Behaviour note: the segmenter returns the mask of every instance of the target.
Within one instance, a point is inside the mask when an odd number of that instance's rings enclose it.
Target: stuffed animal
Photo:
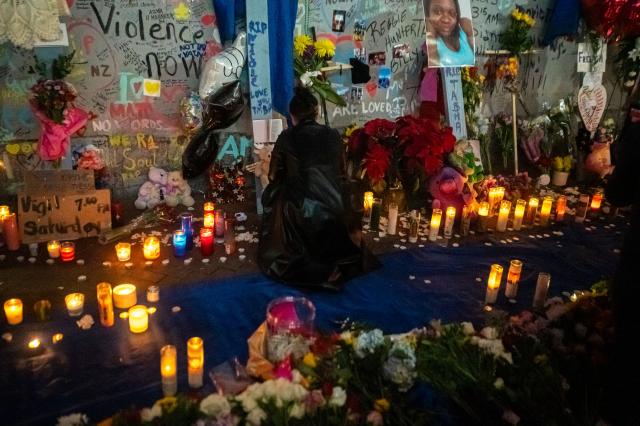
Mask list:
[[[467,184],[467,178],[453,168],[449,167],[444,167],[438,174],[432,177],[429,183],[429,190],[434,200],[433,199],[432,208],[438,208],[444,211],[450,206],[456,207],[456,215],[460,216],[464,205],[472,205],[475,201],[475,197],[472,191]]]
[[[175,207],[179,204],[182,204],[187,207],[192,206],[195,202],[191,194],[191,188],[187,181],[184,179],[181,171],[170,171],[168,174],[165,196],[166,204],[171,207]]]
[[[152,208],[164,202],[164,188],[167,183],[167,172],[162,169],[154,167],[150,167],[148,175],[148,180],[138,189],[138,197],[135,202],[136,208],[141,209]]]
[[[596,142],[591,145],[591,152],[587,157],[585,163],[585,168],[590,171],[598,175],[601,179],[613,172],[614,166],[611,164],[610,141],[604,142]]]
[[[261,183],[264,188],[269,184],[269,180],[268,176],[269,172],[271,155],[274,145],[272,144],[265,144],[262,148],[253,150],[257,157],[260,160],[247,166],[247,170],[255,174],[255,176],[259,178]]]
[[[484,178],[482,166],[480,161],[477,161],[470,140],[461,140],[456,143],[453,151],[448,156],[448,160],[451,165],[461,173],[466,176],[469,183],[472,184],[483,179]]]

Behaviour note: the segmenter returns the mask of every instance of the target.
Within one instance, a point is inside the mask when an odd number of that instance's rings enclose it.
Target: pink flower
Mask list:
[[[382,426],[384,422],[382,414],[377,411],[373,410],[367,415],[366,421],[368,425],[377,426]]]

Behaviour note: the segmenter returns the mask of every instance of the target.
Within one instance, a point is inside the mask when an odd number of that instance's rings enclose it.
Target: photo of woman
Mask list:
[[[427,33],[426,38],[428,61],[428,67],[450,67],[473,66],[475,62],[473,31],[471,19],[470,0],[423,0]]]

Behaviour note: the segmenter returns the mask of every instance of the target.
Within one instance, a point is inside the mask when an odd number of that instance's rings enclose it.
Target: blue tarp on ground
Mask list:
[[[159,352],[162,345],[173,344],[178,347],[179,391],[186,391],[186,340],[194,335],[204,338],[206,370],[237,355],[244,362],[247,356],[246,340],[264,319],[266,307],[270,300],[281,296],[304,294],[317,306],[317,323],[320,328],[335,329],[338,321],[348,318],[382,328],[387,333],[403,332],[423,325],[433,318],[439,318],[446,322],[468,320],[481,324],[486,281],[490,264],[499,263],[505,267],[505,276],[497,307],[515,312],[530,307],[538,271],[546,271],[552,274],[550,296],[559,295],[564,291],[587,288],[594,282],[615,272],[618,255],[615,251],[621,245],[625,219],[619,219],[614,229],[599,222],[596,230],[586,231],[583,226],[573,224],[549,229],[522,233],[491,236],[470,241],[459,240],[459,247],[447,247],[431,244],[393,253],[382,257],[383,269],[350,282],[342,293],[307,293],[278,284],[260,275],[251,275],[163,289],[157,313],[151,316],[149,331],[140,335],[132,335],[128,330],[126,321],[116,318],[116,327],[104,328],[97,324],[87,331],[80,330],[72,319],[59,313],[48,323],[26,323],[12,328],[13,343],[0,342],[0,415],[3,424],[54,424],[56,416],[73,412],[84,412],[94,420],[100,420],[129,405],[149,406],[160,397]],[[523,259],[524,266],[517,304],[508,303],[503,293],[509,259]],[[26,350],[28,336],[42,335],[46,347],[37,356]],[[64,332],[65,339],[58,345],[48,343],[54,332]],[[85,310],[97,318],[95,302],[91,301]],[[499,241],[516,235],[520,240],[505,245]],[[173,306],[181,306],[180,313],[172,313]],[[552,233],[559,230],[565,235],[560,236]],[[213,390],[208,382],[205,392]]]

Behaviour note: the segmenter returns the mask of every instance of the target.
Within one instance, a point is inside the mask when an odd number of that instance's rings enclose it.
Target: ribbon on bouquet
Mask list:
[[[35,117],[39,120],[41,128],[41,133],[39,138],[38,153],[43,160],[56,160],[62,157],[67,153],[70,142],[70,137],[84,126],[90,118],[90,114],[86,111],[80,108],[74,106],[68,108],[65,112],[65,120],[61,123],[57,123],[49,118],[32,104],[31,107]]]

